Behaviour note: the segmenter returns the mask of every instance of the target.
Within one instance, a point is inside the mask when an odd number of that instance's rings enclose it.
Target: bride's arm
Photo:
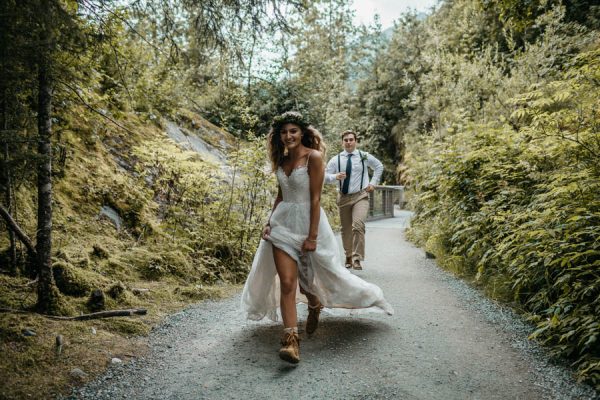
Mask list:
[[[303,250],[308,251],[314,251],[316,248],[320,215],[320,202],[325,170],[324,169],[324,163],[321,152],[313,151],[310,156],[308,171],[310,179],[309,181],[310,199],[310,223],[308,236],[303,245]]]
[[[281,188],[282,187],[278,186],[278,193],[273,205],[269,218],[266,224],[263,229],[262,236],[262,238],[266,240],[270,234],[271,227],[270,226],[270,220],[273,213],[277,206],[282,200],[282,193]]]

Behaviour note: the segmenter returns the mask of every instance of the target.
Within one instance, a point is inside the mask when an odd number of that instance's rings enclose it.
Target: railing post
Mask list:
[[[394,204],[398,204],[402,209],[405,203],[403,194],[404,186],[391,186],[383,185],[381,186],[376,186],[374,191],[369,195],[369,210],[367,220],[375,220],[383,218],[394,218]]]

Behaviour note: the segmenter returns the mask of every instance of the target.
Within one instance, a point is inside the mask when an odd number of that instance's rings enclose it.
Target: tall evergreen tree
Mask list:
[[[19,3],[10,0],[2,4],[3,15],[6,24],[2,29],[2,54],[8,53],[8,48],[18,61],[10,63],[2,59],[2,73],[8,75],[14,72],[11,67],[21,64],[34,66],[24,69],[19,77],[21,82],[29,81],[34,82],[30,93],[38,99],[25,107],[20,104],[22,98],[10,97],[10,89],[6,82],[2,84],[3,125],[7,126],[8,109],[21,107],[28,120],[34,115],[37,122],[37,158],[37,224],[35,249],[25,233],[12,217],[10,201],[0,210],[7,227],[15,233],[34,256],[38,282],[37,310],[44,313],[60,313],[60,295],[54,283],[52,268],[52,153],[53,144],[52,125],[55,115],[54,99],[58,91],[74,91],[79,99],[78,90],[67,83],[80,72],[75,53],[82,51],[91,43],[104,40],[107,32],[103,31],[109,17],[115,15],[115,3],[107,0],[35,0]],[[165,0],[150,0],[133,4],[141,15],[149,8],[154,10],[158,8],[163,12],[154,16],[154,35],[170,42],[170,54],[174,59],[181,51],[182,25],[178,12],[182,11],[193,20],[193,30],[198,43],[206,48],[225,47],[234,36],[236,27],[249,26],[259,32],[271,9],[282,20],[281,11],[277,8],[285,4],[296,6],[301,5],[293,0],[246,2],[242,0],[207,2],[195,0],[176,2]],[[8,194],[7,174],[3,171],[3,190]],[[11,43],[11,39],[19,37],[24,34],[28,41]],[[4,155],[11,142],[3,139]],[[65,58],[74,60],[73,64],[63,62]],[[2,166],[7,165],[8,160],[5,155]]]
[[[38,289],[37,310],[43,313],[55,313],[58,291],[55,285],[52,270],[52,141],[52,100],[54,87],[53,70],[52,64],[56,45],[55,30],[53,23],[56,19],[57,13],[50,0],[42,0],[39,9],[39,16],[38,29],[40,46],[38,56],[38,102],[37,109],[38,131],[38,152],[39,158],[37,170],[38,204],[36,245],[38,278]]]

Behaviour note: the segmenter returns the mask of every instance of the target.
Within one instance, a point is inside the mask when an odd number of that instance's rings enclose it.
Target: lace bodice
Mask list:
[[[284,202],[295,203],[306,203],[310,202],[309,176],[307,166],[300,166],[292,170],[289,176],[286,175],[283,169],[279,167],[276,174],[281,189]]]

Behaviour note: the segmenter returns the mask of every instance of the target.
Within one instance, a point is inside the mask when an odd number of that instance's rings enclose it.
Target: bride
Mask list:
[[[321,308],[359,308],[383,311],[391,315],[393,311],[379,287],[365,281],[353,274],[343,266],[336,239],[320,204],[325,168],[324,159],[325,147],[320,133],[309,124],[300,113],[290,111],[274,118],[268,140],[270,160],[278,181],[278,191],[269,220],[263,230],[262,237],[242,294],[242,307],[247,314],[248,319],[258,320],[267,317],[276,322],[278,306],[281,312],[284,328],[281,348],[279,354],[283,360],[293,363],[299,362],[299,344],[296,305],[297,301],[307,302],[309,311],[305,330],[310,336],[317,328]]]

